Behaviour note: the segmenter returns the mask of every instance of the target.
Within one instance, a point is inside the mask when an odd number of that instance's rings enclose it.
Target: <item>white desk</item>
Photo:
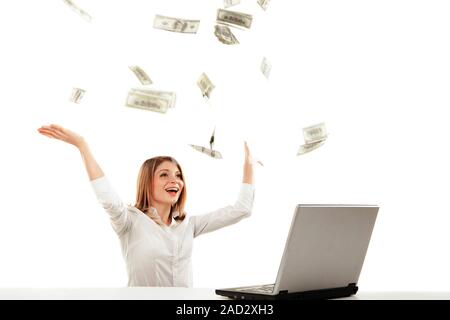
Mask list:
[[[214,289],[190,288],[161,288],[126,287],[122,288],[0,288],[0,300],[100,300],[223,300],[228,298],[216,295]],[[346,298],[342,298],[342,300],[426,300],[450,300],[450,292],[367,292],[361,291],[354,296]]]

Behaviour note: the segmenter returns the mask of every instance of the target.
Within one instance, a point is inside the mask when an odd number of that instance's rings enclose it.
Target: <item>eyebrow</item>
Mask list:
[[[168,169],[161,169],[157,172],[166,171],[171,171]],[[174,171],[177,173],[181,173],[181,172],[177,170],[178,171]]]

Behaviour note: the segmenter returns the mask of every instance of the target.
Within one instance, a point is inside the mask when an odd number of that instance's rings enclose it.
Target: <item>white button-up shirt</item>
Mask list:
[[[122,253],[127,266],[128,280],[128,286],[192,287],[193,283],[192,268],[192,259],[193,237],[236,223],[245,217],[250,216],[254,197],[254,185],[243,183],[236,203],[203,215],[190,216],[186,215],[185,219],[179,223],[172,218],[171,226],[160,226],[144,213],[135,207],[124,204],[109,183],[107,178],[103,176],[90,182],[99,201],[110,217],[113,228],[118,235],[121,243]],[[156,208],[150,213],[157,216]]]

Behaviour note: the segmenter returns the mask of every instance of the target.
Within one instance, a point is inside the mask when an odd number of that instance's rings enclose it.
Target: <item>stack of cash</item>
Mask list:
[[[184,33],[190,33],[194,34],[198,31],[200,20],[192,20],[182,19],[164,16],[160,15],[155,15],[153,27],[154,28],[173,32]]]
[[[305,144],[300,147],[296,155],[302,155],[314,150],[318,148],[323,145],[327,138],[327,134],[324,122],[318,124],[314,125],[303,129],[303,133],[305,142]]]
[[[160,91],[136,88],[134,88],[129,91],[126,101],[126,106],[136,108],[162,113],[166,113],[169,108],[174,108],[176,99],[176,94],[173,92]]]

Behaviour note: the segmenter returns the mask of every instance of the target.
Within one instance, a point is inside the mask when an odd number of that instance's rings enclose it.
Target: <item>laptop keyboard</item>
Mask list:
[[[235,291],[250,292],[254,292],[258,293],[267,294],[272,293],[274,289],[274,284],[267,284],[269,285],[252,286],[248,287],[244,287],[235,289]]]

